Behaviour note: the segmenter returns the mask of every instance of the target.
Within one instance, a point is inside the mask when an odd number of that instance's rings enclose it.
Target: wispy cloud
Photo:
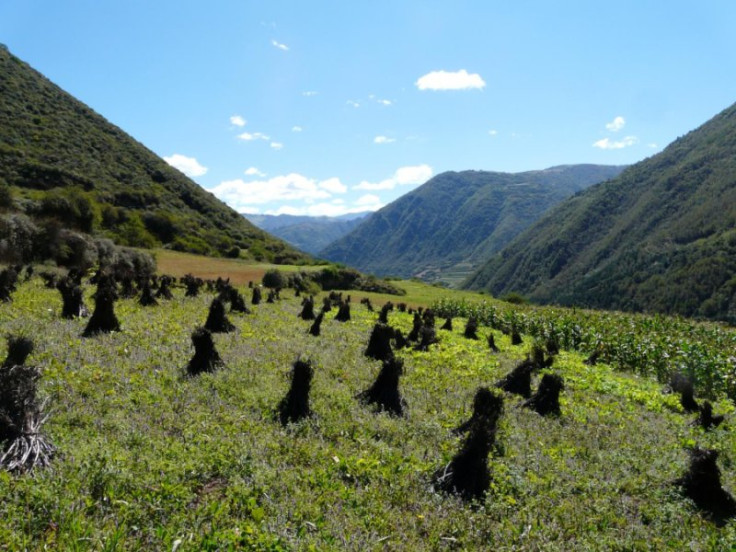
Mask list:
[[[241,127],[245,126],[247,122],[242,116],[238,115],[234,115],[230,117],[230,123],[235,126]]]
[[[348,105],[355,108],[359,108],[360,107],[360,103],[356,101],[352,100],[349,100],[345,103]]]
[[[432,90],[436,91],[445,90],[461,90],[482,89],[487,85],[478,73],[469,73],[463,69],[455,72],[450,72],[442,70],[438,71],[433,71],[422,76],[415,82],[415,86],[420,90]]]
[[[626,122],[623,116],[617,116],[611,122],[606,124],[605,126],[607,130],[613,132],[617,132],[624,128]]]
[[[258,168],[254,167],[250,167],[244,171],[244,174],[248,176],[252,176],[265,177],[266,175],[265,173],[261,172]]]
[[[270,147],[275,150],[279,150],[283,149],[284,145],[283,143],[273,141],[273,142],[270,143]]]
[[[621,149],[635,145],[639,142],[638,138],[635,136],[627,136],[622,139],[623,140],[615,141],[608,138],[604,138],[593,143],[593,147],[605,150],[612,150]]]
[[[489,135],[494,136],[498,135],[498,131],[494,129],[492,129],[488,131],[488,133]]]
[[[376,144],[385,144],[392,143],[396,141],[394,138],[390,138],[382,135],[379,135],[374,138],[373,142]]]
[[[289,51],[289,47],[286,45],[275,40],[271,40],[271,44],[275,47],[283,51]]]
[[[425,165],[407,166],[399,168],[391,177],[379,182],[372,182],[364,181],[353,187],[353,189],[360,190],[390,190],[400,186],[406,186],[422,184],[432,177],[433,171],[429,165]]]
[[[302,130],[304,129],[300,126],[293,126],[291,130],[296,133],[304,131]]]
[[[187,176],[192,177],[202,176],[207,173],[208,169],[200,164],[195,158],[185,156],[181,154],[174,154],[163,158],[168,164],[179,170]]]
[[[269,136],[259,132],[250,133],[248,132],[244,132],[236,136],[240,139],[245,141],[264,140],[270,140]]]
[[[347,192],[348,188],[337,177],[333,177],[324,181],[322,181],[318,184],[319,188],[326,190],[331,193],[336,194],[341,194]]]
[[[391,106],[393,105],[393,101],[385,99],[378,99],[377,102],[382,105],[387,106]]]
[[[302,96],[309,97],[315,96],[319,93],[316,91],[304,91],[300,94],[302,94]]]

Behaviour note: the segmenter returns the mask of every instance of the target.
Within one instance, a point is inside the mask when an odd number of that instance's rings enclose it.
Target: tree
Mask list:
[[[276,269],[269,269],[264,275],[262,281],[263,286],[272,289],[279,290],[283,289],[286,285],[286,279],[283,274],[283,273]]]

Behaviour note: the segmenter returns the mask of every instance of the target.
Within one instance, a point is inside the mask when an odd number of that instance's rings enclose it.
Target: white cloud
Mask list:
[[[242,116],[238,115],[234,115],[230,117],[230,122],[231,124],[236,126],[241,127],[245,126],[247,122]]]
[[[245,132],[236,136],[239,137],[238,138],[245,141],[264,140],[270,140],[269,136],[258,132],[253,133]]]
[[[356,101],[350,100],[349,99],[346,103],[350,106],[355,108],[359,108],[360,107],[360,103]]]
[[[332,179],[322,183],[297,173],[293,173],[286,175],[281,175],[265,180],[259,180],[247,182],[241,179],[225,181],[210,190],[213,194],[241,213],[244,207],[282,201],[307,201],[326,200],[332,197],[331,193],[319,184],[327,183],[327,188],[336,188],[335,183],[330,183]]]
[[[327,180],[320,182],[319,185],[320,188],[326,190],[331,193],[338,194],[347,192],[347,186],[342,183],[336,176]]]
[[[316,91],[303,91],[301,96],[310,97],[317,95],[319,93]]]
[[[293,131],[291,132],[302,132],[303,130],[304,129],[300,126],[293,126],[291,130]]]
[[[612,122],[606,124],[605,126],[607,130],[613,132],[617,132],[623,128],[626,124],[625,119],[621,116],[616,116]]]
[[[192,177],[196,177],[201,176],[207,173],[208,169],[197,162],[196,158],[186,156],[179,154],[174,154],[168,157],[164,156],[164,160],[169,164],[179,170],[187,176]]]
[[[244,171],[244,174],[248,176],[253,176],[264,177],[267,175],[255,167],[250,167]]]
[[[606,150],[610,150],[621,149],[635,145],[639,141],[637,137],[633,136],[625,136],[622,140],[618,141],[613,141],[608,138],[601,139],[593,143],[593,147]]]
[[[432,177],[433,172],[431,166],[425,165],[407,166],[399,168],[392,177],[376,183],[364,181],[353,187],[353,189],[362,190],[391,190],[398,186],[418,185],[423,183]]]
[[[380,104],[385,106],[389,106],[393,105],[393,102],[390,100],[384,99],[380,99],[378,100],[377,100]]]
[[[498,133],[498,131],[494,129],[492,129],[488,131],[489,135],[494,136],[496,136]]]
[[[469,74],[465,69],[454,72],[448,72],[443,70],[437,71],[433,71],[424,75],[417,80],[415,84],[419,90],[459,90],[482,89],[487,85],[478,73]]]
[[[284,147],[283,143],[277,142],[276,143],[275,141],[270,143],[270,147],[275,150],[280,150]]]
[[[392,143],[396,141],[395,139],[386,137],[386,136],[379,135],[374,138],[373,142],[376,144],[383,144]]]
[[[354,203],[359,206],[374,205],[380,203],[380,197],[374,194],[366,194],[357,199]]]
[[[650,143],[649,142],[648,147],[654,149],[658,148],[658,144],[656,143]]]
[[[286,45],[282,43],[280,43],[275,40],[271,40],[271,44],[275,47],[283,51],[289,51],[289,47]]]

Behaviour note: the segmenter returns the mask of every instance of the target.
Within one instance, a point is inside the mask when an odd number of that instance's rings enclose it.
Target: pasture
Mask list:
[[[368,311],[353,295],[351,321],[335,321],[336,308],[326,314],[318,337],[308,334],[311,323],[298,318],[300,299],[287,289],[275,303],[249,304],[250,314],[227,313],[236,330],[213,335],[223,366],[215,371],[188,378],[185,369],[194,352],[190,334],[206,320],[214,292],[186,298],[182,288],[174,288],[174,299],[146,308],[131,298],[114,303],[121,331],[83,339],[84,319],[63,320],[59,292],[34,279],[19,286],[10,303],[0,304],[2,335],[26,335],[36,343],[28,363],[40,368],[39,394],[45,401],[48,418],[42,430],[58,451],[50,467],[22,475],[0,471],[0,548],[8,550],[252,550],[730,550],[736,540],[736,523],[715,524],[672,484],[688,470],[688,447],[716,448],[724,488],[736,491],[736,439],[733,432],[733,403],[721,393],[711,396],[715,412],[727,414],[726,424],[711,431],[702,430],[652,375],[628,372],[613,364],[584,365],[587,353],[563,349],[547,371],[562,376],[561,417],[543,417],[521,406],[523,399],[507,393],[489,463],[491,484],[482,501],[469,502],[434,489],[431,476],[449,462],[464,440],[451,431],[470,416],[477,387],[492,386],[530,353],[534,340],[528,333],[517,346],[501,331],[481,325],[478,340],[463,338],[464,317],[455,317],[453,331],[437,330],[438,341],[426,353],[408,348],[395,352],[405,363],[399,386],[406,405],[403,418],[378,412],[355,398],[373,383],[382,364],[362,355],[379,313]],[[276,409],[289,388],[291,367],[298,358],[309,359],[314,369],[310,398],[312,417],[283,427]],[[407,282],[408,296],[392,300],[427,305],[455,292]],[[411,314],[389,311],[388,323],[406,334],[413,327]],[[492,331],[500,353],[491,353],[485,339]],[[259,268],[243,269],[243,282],[253,278]],[[93,287],[85,285],[85,300],[91,306]],[[160,271],[174,271],[159,257]]]

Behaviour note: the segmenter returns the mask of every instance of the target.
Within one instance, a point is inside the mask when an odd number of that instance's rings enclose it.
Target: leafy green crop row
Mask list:
[[[736,402],[736,331],[718,325],[701,323],[678,317],[633,315],[613,312],[535,307],[522,307],[496,302],[443,299],[436,302],[432,307],[439,316],[475,316],[481,323],[494,328],[509,331],[513,329],[541,340],[553,338],[564,348],[590,353],[597,350],[601,361],[612,364],[621,369],[656,378],[661,382],[666,382],[673,371],[682,372],[692,377],[699,392],[708,397],[724,395]]]

